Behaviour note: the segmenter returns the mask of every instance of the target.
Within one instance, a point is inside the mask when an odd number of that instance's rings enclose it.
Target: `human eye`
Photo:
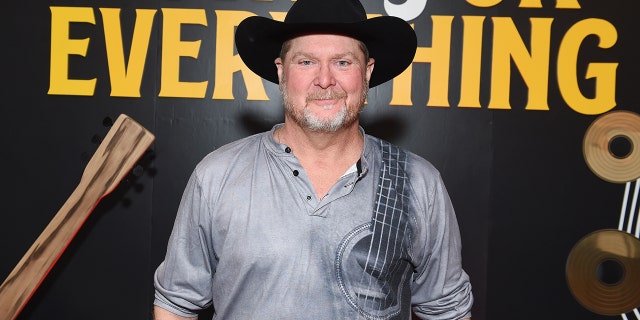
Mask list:
[[[299,58],[295,60],[295,63],[300,66],[310,66],[314,64],[314,62],[312,59],[305,57],[299,57]]]
[[[344,60],[338,60],[337,63],[338,66],[341,67],[347,67],[351,64],[350,61]]]
[[[296,65],[298,66],[305,67],[310,66],[314,64],[314,59],[304,54],[297,54],[292,57],[291,63]]]
[[[358,61],[351,56],[351,55],[346,54],[336,57],[333,61],[334,65],[339,68],[344,69],[346,69],[350,67],[355,63]]]

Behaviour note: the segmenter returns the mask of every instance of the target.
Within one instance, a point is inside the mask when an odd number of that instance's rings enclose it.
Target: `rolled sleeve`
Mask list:
[[[473,298],[469,276],[462,268],[460,231],[450,199],[439,174],[427,188],[426,202],[424,202],[426,215],[418,219],[419,236],[416,241],[415,246],[416,267],[412,290],[412,303],[414,312],[420,319],[441,320],[453,320],[470,318]]]
[[[185,189],[168,244],[165,259],[156,270],[154,276],[155,295],[154,304],[173,313],[185,317],[195,317],[199,311],[208,307],[212,301],[212,280],[216,261],[208,238],[210,233],[207,221],[208,205],[202,195],[202,191],[195,170]]]

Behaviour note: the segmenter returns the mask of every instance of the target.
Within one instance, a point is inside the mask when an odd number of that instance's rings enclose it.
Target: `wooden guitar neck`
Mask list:
[[[76,188],[61,208],[12,271],[0,287],[0,320],[6,320],[15,319],[50,271],[91,213],[103,197],[112,192],[119,183],[129,172],[155,139],[154,135],[128,116],[122,114],[118,118],[88,163]]]

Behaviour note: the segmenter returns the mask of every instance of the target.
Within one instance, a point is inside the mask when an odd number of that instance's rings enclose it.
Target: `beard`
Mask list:
[[[365,78],[363,82],[362,95],[349,106],[346,103],[341,106],[331,106],[325,107],[326,109],[340,107],[339,112],[332,117],[328,118],[322,118],[312,113],[308,105],[309,100],[322,99],[346,99],[347,95],[344,91],[337,92],[331,89],[325,90],[321,90],[307,94],[305,101],[305,106],[301,109],[296,107],[287,94],[287,82],[284,77],[280,82],[279,87],[283,100],[285,113],[299,126],[314,132],[325,133],[333,133],[343,128],[350,126],[358,120],[359,114],[362,110],[368,94],[369,85]]]

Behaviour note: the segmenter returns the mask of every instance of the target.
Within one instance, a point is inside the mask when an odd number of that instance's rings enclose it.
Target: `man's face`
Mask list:
[[[278,58],[274,61],[278,69],[280,88],[283,98],[286,116],[301,127],[318,132],[334,132],[357,122],[359,112],[363,107],[368,91],[368,82],[373,70],[374,60],[365,61],[365,56],[357,40],[346,36],[321,34],[301,36],[290,40],[290,47],[284,59]]]

